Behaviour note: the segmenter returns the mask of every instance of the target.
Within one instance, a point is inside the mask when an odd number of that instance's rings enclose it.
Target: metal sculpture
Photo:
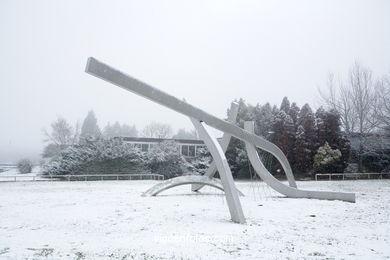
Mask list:
[[[222,184],[218,179],[205,176],[193,175],[189,175],[187,176],[181,176],[162,181],[155,185],[150,188],[141,195],[144,196],[155,196],[162,192],[171,188],[183,185],[187,185],[189,184],[196,185],[196,184],[204,186],[209,186],[213,187],[222,191],[224,191],[223,185]],[[240,196],[244,196],[241,192],[237,190]]]
[[[269,185],[274,189],[288,197],[301,198],[312,198],[332,200],[337,199],[351,202],[355,202],[355,193],[350,193],[332,192],[304,191],[297,188],[291,167],[286,157],[283,153],[277,146],[263,138],[254,134],[248,123],[245,130],[237,126],[230,122],[220,119],[205,112],[200,109],[149,85],[138,80],[91,57],[87,61],[86,72],[120,87],[178,112],[189,117],[203,140],[207,146],[215,162],[215,166],[210,167],[208,173],[210,178],[218,169],[231,217],[234,222],[241,223],[245,223],[245,219],[239,198],[227,160],[225,156],[223,147],[227,146],[231,135],[245,142],[250,160],[258,175]],[[256,149],[259,148],[272,154],[280,163],[287,177],[290,186],[288,186],[280,182],[271,175],[266,169],[259,158]],[[216,138],[211,135],[205,126],[206,124],[219,130],[225,133],[225,142],[219,144]],[[194,186],[192,190],[198,190],[201,186]],[[202,185],[204,183],[196,183]]]

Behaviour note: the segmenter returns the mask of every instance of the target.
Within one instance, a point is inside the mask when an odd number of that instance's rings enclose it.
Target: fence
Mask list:
[[[109,174],[107,175],[38,175],[34,176],[16,175],[8,175],[0,176],[0,180],[5,179],[9,179],[16,182],[18,179],[22,181],[43,181],[47,180],[52,181],[63,181],[61,180],[70,181],[91,181],[102,180],[100,181],[107,180],[164,180],[164,175],[158,174],[125,174],[115,175]]]
[[[332,177],[340,177],[343,179],[341,180],[350,179],[361,179],[362,177],[366,177],[367,179],[371,179],[371,176],[378,176],[378,178],[382,179],[384,175],[385,176],[390,176],[390,173],[322,173],[320,174],[316,174],[315,177],[316,182],[318,179],[318,177],[326,176],[327,178],[325,179],[330,180],[332,180]]]

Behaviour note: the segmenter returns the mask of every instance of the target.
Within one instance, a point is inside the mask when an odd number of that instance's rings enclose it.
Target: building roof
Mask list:
[[[165,141],[174,141],[178,143],[189,144],[195,144],[204,145],[204,143],[202,140],[188,139],[177,139],[159,138],[155,138],[137,137],[120,137],[123,141],[132,142],[138,142],[153,143],[157,143]]]

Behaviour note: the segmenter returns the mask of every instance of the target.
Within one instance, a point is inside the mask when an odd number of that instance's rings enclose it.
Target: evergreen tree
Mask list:
[[[81,137],[85,138],[90,137],[98,137],[100,134],[100,130],[98,126],[96,117],[92,109],[88,113],[88,114],[84,120],[81,130]]]
[[[315,122],[315,118],[313,113],[309,105],[305,104],[300,111],[298,117],[297,121],[298,127],[296,134],[295,147],[295,160],[294,169],[301,173],[308,173],[312,169],[313,161],[313,157],[316,151],[317,145],[317,139]]]
[[[327,113],[323,107],[322,106],[318,108],[315,114],[316,127],[317,131],[317,150],[320,146],[324,145],[327,140],[326,131],[326,127],[325,123],[327,115],[325,114]]]
[[[287,114],[291,113],[290,112],[290,103],[287,97],[284,97],[281,104],[280,109],[281,110],[282,110]]]
[[[253,109],[252,113],[254,122],[255,122],[255,134],[258,135],[262,136],[268,139],[270,136],[272,130],[273,122],[275,116],[278,111],[277,107],[275,112],[270,104],[266,102],[266,104],[262,106],[258,104]]]
[[[294,101],[291,105],[291,106],[288,113],[291,117],[293,121],[294,127],[294,131],[296,132],[298,128],[298,116],[300,112],[300,109]]]
[[[237,101],[238,100],[234,100],[239,104],[239,107],[237,115],[237,121],[236,119],[237,124],[241,127],[244,127],[244,122],[253,120],[253,114],[252,116],[253,107],[249,105],[246,104],[244,99],[241,98]],[[227,114],[229,113],[229,109],[228,108]]]
[[[248,178],[250,177],[247,170],[249,164],[246,151],[244,142],[236,138],[232,137],[226,152],[226,156],[232,171],[233,177],[239,176],[244,178]],[[244,122],[253,120],[253,113],[254,107],[247,105],[243,99],[238,99],[240,100],[236,101],[239,105],[237,116],[236,124],[243,128]],[[229,110],[226,112],[229,113]]]
[[[284,153],[290,162],[292,165],[294,161],[294,144],[295,140],[294,139],[295,135],[293,122],[291,118],[284,110],[280,110],[276,115],[274,119],[274,123],[272,128],[273,134],[272,140]]]
[[[307,148],[309,146],[306,139],[305,131],[302,125],[299,125],[296,133],[295,150],[294,148],[295,154],[295,156],[296,160],[294,166],[293,164],[294,172],[300,174],[306,173],[311,169],[313,164],[312,163],[313,159],[311,155],[312,151]]]

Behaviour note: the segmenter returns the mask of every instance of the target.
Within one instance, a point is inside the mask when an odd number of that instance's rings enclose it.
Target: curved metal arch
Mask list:
[[[278,192],[288,197],[297,198],[311,198],[329,200],[339,200],[351,202],[355,202],[355,194],[353,193],[334,192],[320,191],[301,190],[296,188],[287,186],[275,178],[266,168],[261,161],[259,157],[257,152],[256,147],[248,142],[245,142],[247,153],[250,161],[252,165],[256,172],[262,180],[272,188]],[[254,123],[250,121],[245,123],[245,129],[248,131],[253,133]]]
[[[164,191],[172,188],[178,186],[192,184],[198,184],[207,185],[223,191],[223,188],[220,182],[218,182],[214,179],[208,177],[202,176],[180,176],[170,179],[169,179],[155,185],[143,193],[142,196],[155,196]]]
[[[222,191],[224,191],[223,187],[220,181],[217,179],[204,176],[188,175],[190,176],[181,176],[166,180],[162,182],[155,185],[143,193],[142,196],[155,196],[164,191],[178,186],[192,184],[200,185],[204,186],[204,185],[213,187]],[[241,192],[237,190],[239,194],[239,195],[244,196]]]

